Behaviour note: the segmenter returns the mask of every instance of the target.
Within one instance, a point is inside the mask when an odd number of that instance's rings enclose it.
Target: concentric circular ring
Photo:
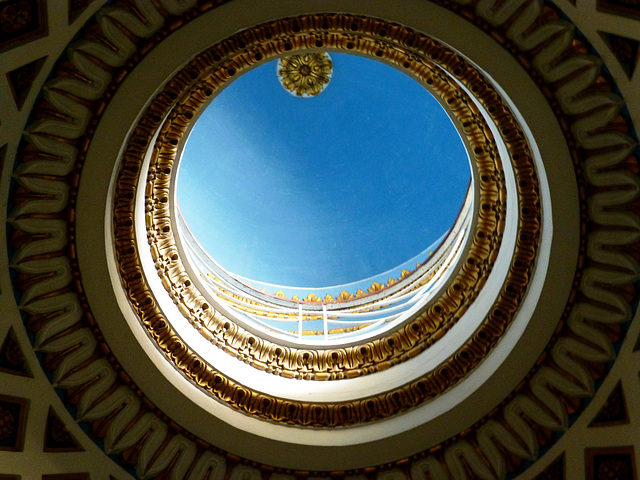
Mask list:
[[[387,417],[419,404],[445,391],[468,373],[496,343],[517,311],[533,267],[540,226],[537,178],[526,140],[513,116],[495,91],[476,69],[458,55],[432,39],[376,19],[343,15],[320,15],[285,19],[240,33],[203,52],[168,82],[140,120],[123,155],[123,163],[117,183],[114,227],[123,283],[141,320],[171,360],[195,382],[236,408],[274,420],[317,426],[347,425]],[[394,330],[373,340],[340,348],[300,349],[257,336],[223,315],[198,288],[199,283],[183,264],[174,231],[176,222],[172,218],[172,181],[182,142],[189,126],[220,88],[252,66],[283,54],[320,48],[358,52],[385,61],[410,73],[436,96],[456,120],[468,146],[474,170],[476,193],[473,228],[462,259],[448,282],[427,306]],[[514,172],[518,206],[518,233],[508,273],[486,318],[454,355],[443,360],[437,369],[402,386],[372,397],[345,402],[300,402],[271,396],[251,389],[206,362],[174,330],[144,280],[147,275],[138,257],[138,241],[130,219],[136,215],[136,190],[145,160],[149,158],[145,206],[148,241],[158,274],[181,313],[216,347],[260,370],[290,378],[322,380],[348,378],[385,370],[419,354],[444,336],[463,315],[483,288],[498,254],[506,217],[506,188],[500,154],[484,115],[497,125],[503,152],[510,151],[509,167]]]

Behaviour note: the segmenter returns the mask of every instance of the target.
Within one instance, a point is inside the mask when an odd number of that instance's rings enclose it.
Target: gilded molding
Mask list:
[[[187,377],[237,409],[275,421],[314,426],[348,425],[388,417],[433,398],[463,378],[492,348],[510,323],[524,294],[534,261],[540,227],[540,217],[537,178],[528,147],[520,128],[494,89],[469,64],[437,42],[398,26],[382,37],[378,32],[390,28],[384,21],[345,15],[316,15],[283,20],[242,32],[201,54],[170,80],[143,115],[126,148],[117,182],[114,215],[115,241],[123,284],[136,311],[158,345]],[[413,318],[384,337],[361,344],[335,349],[299,349],[270,342],[249,332],[214,310],[188,277],[175,242],[170,211],[171,177],[181,139],[191,121],[220,87],[237,76],[245,68],[283,53],[318,47],[319,42],[327,49],[353,51],[384,59],[413,74],[448,106],[467,136],[478,177],[479,203],[477,223],[466,258],[444,293]],[[146,150],[154,149],[146,185],[146,213],[149,243],[157,272],[180,311],[212,344],[260,370],[290,378],[328,380],[353,377],[383,370],[419,354],[439,339],[461,317],[481,289],[498,254],[505,218],[504,176],[490,130],[479,111],[455,81],[475,90],[476,100],[488,110],[511,151],[511,163],[515,173],[520,204],[519,233],[512,264],[501,291],[487,318],[461,349],[445,361],[435,371],[400,388],[354,402],[328,403],[293,402],[256,393],[217,372],[214,367],[200,361],[196,372],[192,367],[196,353],[180,339],[149,293],[137,252],[138,241],[131,226],[134,214],[136,185]],[[150,142],[157,129],[159,133],[155,146]],[[358,36],[354,37],[352,25],[357,25]],[[341,25],[350,25],[348,34]]]

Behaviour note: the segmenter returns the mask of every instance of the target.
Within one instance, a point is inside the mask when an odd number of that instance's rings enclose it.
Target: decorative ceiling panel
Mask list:
[[[12,327],[10,327],[0,349],[0,372],[4,372],[19,375],[31,377],[32,376],[29,370],[23,351]]]
[[[622,480],[633,480],[637,479],[634,447],[631,446],[627,447],[605,448],[597,448],[589,449],[585,452],[588,476],[587,480],[613,479]]]
[[[29,399],[0,395],[0,450],[7,451],[22,451],[24,444],[28,416],[29,404]]]
[[[27,97],[36,78],[46,59],[46,56],[39,59],[28,63],[7,73],[7,78],[16,104],[19,110],[21,109]]]
[[[48,29],[46,10],[46,0],[5,0],[0,5],[0,51],[11,49],[47,35]]]
[[[619,62],[621,67],[629,78],[632,77],[639,58],[638,53],[640,41],[608,33],[600,33],[616,58]]]
[[[628,424],[630,420],[629,419],[625,402],[625,398],[621,382],[619,382],[612,391],[604,404],[598,414],[591,423],[591,427],[599,427],[623,424]]]

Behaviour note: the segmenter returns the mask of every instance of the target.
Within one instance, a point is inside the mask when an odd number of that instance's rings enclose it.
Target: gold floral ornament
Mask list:
[[[279,60],[277,71],[279,80],[283,87],[293,95],[300,97],[306,98],[320,94],[326,87],[331,79],[333,66],[329,54],[322,52],[317,52],[283,57]]]

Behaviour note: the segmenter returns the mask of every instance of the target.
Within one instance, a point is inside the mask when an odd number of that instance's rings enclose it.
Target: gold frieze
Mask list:
[[[510,161],[516,177],[516,193],[523,208],[518,227],[530,233],[520,238],[512,258],[519,268],[511,268],[493,308],[466,344],[435,371],[403,386],[363,401],[332,404],[300,403],[273,398],[268,407],[258,408],[260,417],[283,422],[280,411],[288,405],[295,407],[285,421],[300,425],[331,426],[361,423],[389,416],[415,406],[445,391],[467,374],[487,355],[507,328],[522,300],[533,265],[540,227],[538,184],[529,149],[519,126],[500,97],[477,70],[453,52],[429,38],[420,36],[411,44],[420,43],[420,49],[408,48],[396,38],[385,38],[391,49],[377,50],[381,40],[375,31],[385,24],[364,18],[363,33],[354,44],[350,35],[326,34],[322,41],[328,49],[356,51],[365,55],[379,54],[398,68],[407,69],[446,105],[470,143],[470,157],[477,170],[478,212],[466,256],[452,276],[450,286],[414,317],[382,337],[346,347],[308,350],[282,345],[255,336],[211,306],[188,278],[174,239],[168,201],[172,171],[178,166],[178,145],[194,115],[218,89],[252,64],[289,51],[306,51],[308,37],[302,32],[276,35],[269,25],[242,32],[205,52],[191,64],[201,70],[196,80],[188,66],[169,81],[140,120],[139,127],[151,134],[129,140],[116,186],[115,225],[134,213],[131,191],[138,183],[145,150],[154,149],[147,184],[146,214],[148,239],[157,271],[171,296],[194,327],[214,345],[261,371],[289,378],[331,380],[369,374],[404,361],[435,343],[463,314],[481,290],[499,250],[505,219],[506,192],[501,162]],[[123,246],[135,243],[133,230],[117,230],[115,240],[123,283],[143,325],[180,370],[219,399],[242,411],[256,408],[252,402],[259,395],[223,375],[211,365],[203,363],[197,372],[190,367],[194,352],[180,340],[155,303],[148,301],[148,288],[138,272],[137,247],[130,251]],[[477,103],[491,106],[490,113],[512,155],[510,160],[500,158],[492,134],[475,103],[458,84],[474,89]],[[317,30],[325,17],[302,17],[310,30]],[[318,406],[327,415],[313,420],[303,413]],[[283,32],[293,20],[282,20]],[[243,390],[242,402],[234,394]],[[402,30],[397,34],[416,35]],[[340,22],[333,27],[340,33]]]

